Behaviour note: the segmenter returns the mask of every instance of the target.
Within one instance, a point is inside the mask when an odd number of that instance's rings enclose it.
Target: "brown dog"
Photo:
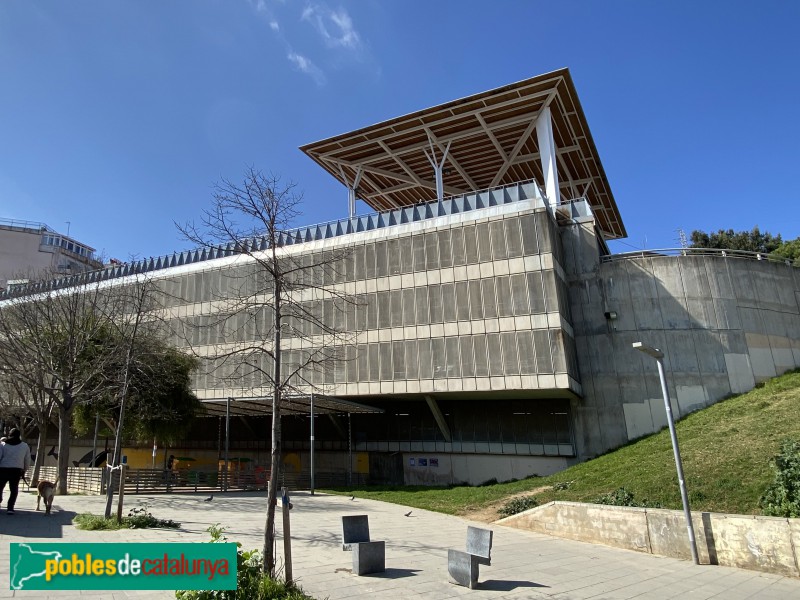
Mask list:
[[[37,498],[37,506],[36,511],[40,511],[40,503],[42,499],[44,499],[45,507],[45,514],[50,514],[55,493],[56,483],[42,480],[38,483],[37,488],[38,495]]]

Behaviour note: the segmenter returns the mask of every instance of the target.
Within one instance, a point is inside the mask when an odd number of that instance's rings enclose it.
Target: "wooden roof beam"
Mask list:
[[[416,184],[436,191],[436,185],[434,181],[427,180],[419,178],[413,178],[406,175],[384,169],[358,163],[351,163],[347,161],[328,158],[327,162],[333,162],[354,168],[362,165],[365,173],[371,173],[403,182]],[[451,195],[462,195],[464,191],[451,186],[445,186],[444,191]]]
[[[514,160],[522,149],[525,143],[528,139],[536,126],[536,121],[541,113],[541,109],[530,121],[530,122],[523,133],[519,138],[512,151],[508,156],[504,163],[491,182],[490,187],[496,187],[502,178],[506,173]]]
[[[343,150],[348,152],[377,142],[391,143],[391,138],[409,134],[407,132],[401,132],[373,138],[355,144],[344,146],[324,153],[308,152],[320,158],[332,158],[336,161],[335,154]],[[439,141],[443,143],[460,139],[484,132],[481,125],[453,133],[438,136]],[[521,115],[486,124],[492,132],[515,124],[526,122],[530,119],[530,115]],[[393,150],[394,153],[402,154],[408,152],[425,148],[428,144],[427,139]],[[359,161],[359,165],[384,159],[386,157],[382,155],[363,161]],[[464,113],[458,118],[473,116],[477,113]],[[441,125],[440,121],[433,125]],[[496,108],[495,104],[490,108]]]
[[[381,140],[378,142],[381,147],[408,175],[410,177],[419,185],[424,186],[423,182],[409,166]]]

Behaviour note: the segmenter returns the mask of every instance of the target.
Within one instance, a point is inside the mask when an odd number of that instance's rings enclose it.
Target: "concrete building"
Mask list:
[[[569,73],[564,69],[304,146],[303,150],[347,188],[348,218],[286,232],[279,246],[283,255],[311,265],[324,253],[346,248],[348,255],[325,283],[359,301],[339,307],[333,298],[298,288],[297,297],[304,307],[335,327],[352,333],[351,344],[341,347],[345,359],[321,371],[299,372],[299,377],[325,390],[325,396],[382,409],[382,413],[317,420],[318,469],[356,469],[377,483],[477,483],[551,473],[662,428],[666,422],[655,364],[630,347],[637,340],[664,350],[675,415],[682,416],[800,364],[800,270],[749,253],[681,250],[611,255],[606,242],[627,234]],[[236,345],[270,336],[270,313],[241,312],[219,320],[221,302],[252,273],[252,260],[229,248],[198,250],[91,273],[86,280],[118,279],[144,271],[160,281],[177,343],[210,357],[194,386],[213,414],[222,414],[228,397],[234,412],[252,423],[268,410],[270,390],[247,361],[220,357]],[[298,365],[325,337],[297,320],[287,327],[283,346],[287,365]],[[309,417],[286,418],[283,445],[298,470],[308,469]],[[264,424],[237,432],[238,453],[267,447]],[[357,216],[357,198],[378,212]],[[305,398],[287,401],[287,413],[307,403]]]
[[[43,223],[5,219],[0,219],[0,290],[5,289],[9,280],[24,279],[43,273],[73,274],[100,268],[103,264],[94,257],[95,249],[83,244],[68,236],[58,233]]]

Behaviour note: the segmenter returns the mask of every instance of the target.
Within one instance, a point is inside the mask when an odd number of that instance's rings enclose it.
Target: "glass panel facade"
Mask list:
[[[457,401],[437,400],[452,435],[451,449],[455,452],[470,453],[509,454],[555,456],[574,456],[573,435],[571,430],[569,401],[564,400],[487,400]],[[386,413],[379,415],[353,415],[352,420],[356,451],[371,450],[390,452],[392,448],[415,447],[424,448],[427,443],[431,453],[445,441],[426,403],[419,401],[392,401],[382,403]],[[308,432],[306,427],[298,437]],[[346,449],[346,442],[340,447]]]

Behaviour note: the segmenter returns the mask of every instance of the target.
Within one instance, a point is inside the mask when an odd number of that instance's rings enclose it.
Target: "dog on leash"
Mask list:
[[[45,509],[45,514],[50,514],[58,480],[55,483],[53,482],[43,480],[38,483],[37,488],[38,495],[37,498],[37,506],[36,511],[40,511],[40,503],[42,499],[44,499]]]

